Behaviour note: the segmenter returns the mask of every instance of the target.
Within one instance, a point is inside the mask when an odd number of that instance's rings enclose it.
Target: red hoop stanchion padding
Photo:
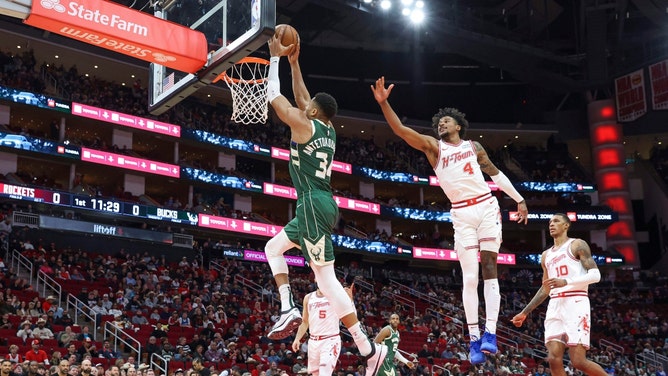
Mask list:
[[[231,92],[232,97],[233,111],[231,120],[237,123],[247,124],[262,124],[266,123],[268,116],[267,83],[267,77],[269,66],[269,61],[261,58],[251,57],[246,57],[235,64],[217,78],[214,82],[220,79],[225,81]]]

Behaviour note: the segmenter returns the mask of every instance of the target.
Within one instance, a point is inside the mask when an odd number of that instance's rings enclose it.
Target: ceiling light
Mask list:
[[[413,0],[401,0],[401,3],[404,5],[411,5],[413,2]]]
[[[392,4],[390,0],[382,0],[380,3],[380,5],[381,9],[385,10],[389,10],[391,8]]]
[[[416,24],[418,24],[424,21],[425,16],[424,12],[420,9],[415,9],[411,12],[410,17],[411,21]]]
[[[59,55],[55,55],[55,58],[58,59],[59,57]]]
[[[98,69],[98,65],[94,65],[94,68],[97,69]]]
[[[368,4],[372,3],[373,0],[364,0],[365,5],[366,4]]]
[[[422,0],[418,0],[417,2],[416,0],[415,7],[420,9],[424,8],[424,2]]]
[[[406,7],[402,9],[402,15],[405,16],[410,16],[411,14],[411,9]]]

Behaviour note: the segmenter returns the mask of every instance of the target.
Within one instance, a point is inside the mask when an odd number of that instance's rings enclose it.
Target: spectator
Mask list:
[[[119,352],[112,349],[109,341],[105,340],[103,344],[103,348],[102,349],[97,356],[107,359],[115,359],[120,358],[120,354]]]
[[[8,236],[12,231],[11,219],[9,215],[5,215],[4,221],[0,222],[0,235]]]
[[[298,355],[295,360],[295,362],[293,366],[292,365],[292,370],[293,374],[296,374],[301,373],[302,370],[306,370],[306,367],[304,363],[303,357],[302,355]]]
[[[51,376],[68,376],[70,368],[70,364],[68,360],[64,359],[59,363],[55,373],[51,374]]]
[[[77,351],[79,355],[79,356],[82,360],[86,355],[88,355],[92,358],[98,357],[98,352],[96,348],[96,346],[93,342],[91,337],[90,336],[83,340],[83,341],[81,345]]]
[[[149,324],[149,322],[147,318],[143,315],[143,311],[141,310],[137,310],[131,321],[133,325],[145,325]]]
[[[18,376],[13,372],[12,371],[12,363],[9,359],[4,359],[0,364],[0,376]]]
[[[9,319],[9,313],[4,313],[0,318],[0,329],[10,329],[12,328],[12,324]]]
[[[14,345],[9,346],[9,352],[4,358],[8,360],[13,364],[23,363],[23,356],[18,353],[19,348],[17,345],[13,344]]]
[[[150,362],[152,358],[152,354],[156,353],[160,353],[162,350],[161,346],[157,342],[157,338],[154,336],[150,336],[147,343],[146,344],[144,349],[145,351],[146,358],[145,358],[147,362]]]
[[[16,336],[20,338],[26,343],[28,338],[33,338],[32,330],[31,327],[32,325],[30,321],[27,320],[22,323],[20,328],[17,332]]]
[[[31,341],[31,349],[26,353],[25,358],[28,361],[34,361],[45,364],[45,365],[49,365],[49,358],[46,352],[40,348],[41,344],[40,340],[36,339]]]
[[[76,340],[76,333],[73,332],[71,326],[70,327],[69,325],[65,327],[63,331],[59,333],[57,338],[59,346],[62,347],[68,347],[71,341]]]
[[[32,332],[33,337],[39,339],[54,339],[54,335],[52,331],[48,328],[46,326],[46,320],[42,318],[40,318],[37,322],[37,326]]]

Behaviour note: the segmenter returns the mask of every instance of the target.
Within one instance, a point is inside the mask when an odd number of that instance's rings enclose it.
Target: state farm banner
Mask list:
[[[664,110],[668,109],[668,59],[663,61],[649,66],[651,90],[652,110]]]
[[[207,43],[204,34],[186,27],[109,1],[96,0],[33,0],[31,12],[24,22],[29,25],[49,31],[86,43],[149,62],[166,66],[180,71],[192,73],[196,72],[204,66],[207,60]]]
[[[629,122],[635,120],[647,113],[647,106],[644,83],[643,70],[641,69],[615,79],[615,84],[616,100],[618,120],[621,122]]]

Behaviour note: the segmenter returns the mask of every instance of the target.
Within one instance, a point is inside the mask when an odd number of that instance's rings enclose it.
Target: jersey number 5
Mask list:
[[[329,162],[328,158],[328,154],[323,152],[316,152],[315,157],[320,160],[319,169],[315,172],[315,176],[321,179],[329,178],[331,176],[331,172],[333,164]]]

